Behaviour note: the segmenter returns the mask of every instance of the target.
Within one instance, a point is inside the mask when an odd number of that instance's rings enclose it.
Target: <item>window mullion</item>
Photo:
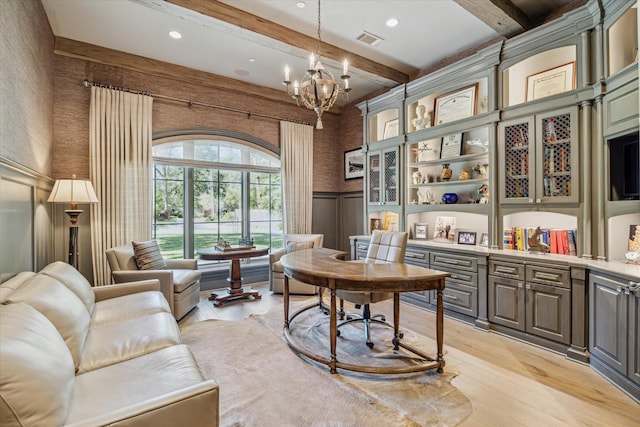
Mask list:
[[[183,215],[184,219],[184,248],[183,248],[185,255],[184,257],[190,259],[194,257],[195,250],[194,221],[194,170],[191,166],[185,169],[185,189],[184,193],[185,201],[184,199],[185,206]]]

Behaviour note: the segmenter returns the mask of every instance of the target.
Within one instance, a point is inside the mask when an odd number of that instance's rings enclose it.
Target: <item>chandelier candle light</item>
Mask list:
[[[348,63],[346,58],[343,63],[342,74],[340,77],[344,83],[344,87],[341,87],[339,82],[337,82],[332,73],[325,69],[320,60],[321,33],[320,32],[321,23],[320,18],[320,0],[318,0],[318,44],[316,53],[310,55],[309,68],[301,81],[295,80],[292,85],[290,78],[290,70],[288,66],[285,66],[284,79],[283,83],[287,88],[287,92],[296,102],[300,106],[300,99],[306,107],[315,111],[318,117],[316,125],[316,129],[323,129],[322,118],[323,112],[328,110],[332,107],[340,93],[344,94],[348,100],[349,84]]]
[[[53,188],[50,196],[47,202],[54,203],[69,203],[71,209],[64,211],[70,218],[69,251],[69,259],[68,263],[78,269],[78,217],[83,211],[78,209],[78,204],[94,204],[99,202],[92,185],[90,181],[85,179],[77,179],[73,174],[71,179],[61,179],[56,181]]]

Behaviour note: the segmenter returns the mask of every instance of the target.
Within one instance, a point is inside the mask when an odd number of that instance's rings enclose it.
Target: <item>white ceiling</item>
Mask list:
[[[281,83],[285,64],[292,68],[292,79],[301,78],[308,65],[309,52],[161,0],[42,0],[54,35],[118,50],[285,91]],[[321,33],[323,41],[408,74],[424,69],[451,56],[497,37],[498,33],[451,0],[322,0]],[[296,8],[297,0],[221,0],[227,4],[315,38],[317,34],[317,1],[305,0],[306,8]],[[351,67],[351,99],[357,99],[383,87],[394,87],[397,83]],[[384,39],[376,48],[356,39],[364,30]],[[340,64],[324,59],[323,63],[337,76],[341,74]],[[394,28],[385,27],[385,21],[392,17],[399,19],[399,25]],[[169,30],[178,30],[184,36],[179,41],[169,38]]]

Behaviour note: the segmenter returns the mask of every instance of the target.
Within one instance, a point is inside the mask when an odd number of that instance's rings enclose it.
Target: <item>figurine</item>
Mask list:
[[[412,173],[412,177],[413,183],[414,185],[421,184],[422,182],[422,174],[418,171],[416,171]]]
[[[228,243],[225,239],[221,237],[218,239],[217,246],[222,248],[226,248],[230,247],[229,241]]]
[[[411,121],[414,127],[418,130],[428,128],[431,126],[431,119],[430,115],[426,111],[426,107],[423,105],[418,105],[416,109],[416,113],[417,117]]]
[[[473,166],[473,171],[480,175],[481,178],[485,178],[488,172],[488,168],[490,166],[487,164],[481,164],[483,165],[477,164],[474,168]]]
[[[488,204],[489,200],[489,188],[487,184],[482,184],[477,191],[478,195],[480,196],[479,203],[482,204]]]

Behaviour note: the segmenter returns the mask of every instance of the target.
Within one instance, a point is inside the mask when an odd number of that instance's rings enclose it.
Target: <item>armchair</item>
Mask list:
[[[269,272],[270,290],[274,293],[284,293],[284,273],[282,265],[279,261],[281,257],[287,253],[297,250],[311,248],[323,248],[324,234],[284,234],[284,240],[285,248],[274,251],[269,256]],[[299,281],[294,279],[289,279],[289,289],[290,293],[294,294],[313,295],[317,293],[316,287]],[[308,244],[308,248],[304,243]]]
[[[346,320],[337,326],[339,336],[339,328],[344,325],[349,323],[362,321],[364,325],[366,340],[366,344],[370,349],[374,345],[370,337],[369,326],[371,321],[389,326],[386,321],[383,315],[371,315],[370,310],[370,304],[393,298],[393,293],[378,292],[337,291],[336,294],[341,300],[339,318],[344,319],[343,301],[346,300],[355,304],[357,309],[363,306],[362,315],[353,313],[348,314]],[[405,255],[408,236],[408,232],[387,232],[378,230],[374,230],[370,242],[365,263],[403,263]]]
[[[174,316],[178,321],[199,304],[200,294],[200,285],[201,273],[198,268],[196,259],[171,260],[165,259],[167,269],[157,270],[139,270],[132,245],[125,245],[106,250],[107,260],[111,269],[114,283],[123,283],[151,279],[159,279],[161,291],[167,300]]]

